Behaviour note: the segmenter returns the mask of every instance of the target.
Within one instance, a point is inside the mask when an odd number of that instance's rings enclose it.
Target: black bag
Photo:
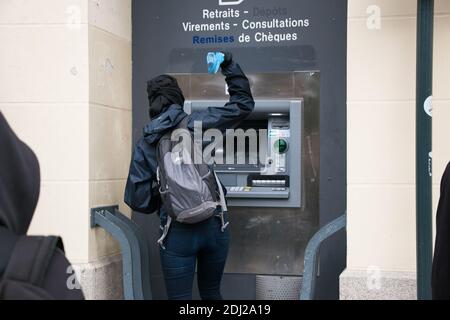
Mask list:
[[[43,287],[48,268],[57,249],[63,250],[63,246],[61,238],[57,237],[39,237],[21,236],[15,246],[6,269],[0,281],[0,300],[54,300],[55,298],[48,292]]]
[[[206,163],[195,164],[194,159],[193,152],[198,152],[201,156],[201,150],[195,150],[192,141],[192,135],[187,128],[188,117],[186,117],[174,130],[165,134],[159,141],[157,145],[157,178],[160,190],[162,205],[169,216],[174,220],[182,223],[193,224],[203,221],[211,217],[214,213],[219,205],[225,206],[220,195],[221,189],[215,174]],[[184,141],[186,136],[183,137],[184,144],[181,144],[177,141],[172,141],[172,132],[179,128],[182,133],[186,134],[190,141]]]
[[[223,232],[228,225],[224,220],[224,214],[227,210],[224,192],[219,179],[214,171],[205,163],[194,163],[195,158],[194,154],[197,153],[201,156],[202,152],[198,145],[193,142],[193,137],[187,126],[189,118],[185,117],[172,131],[166,133],[159,141],[157,145],[157,180],[161,197],[162,205],[168,215],[168,219],[162,235],[158,242],[163,247],[163,242],[168,233],[172,220],[182,223],[189,224],[194,224],[205,220],[215,215],[219,206]],[[180,129],[179,134],[183,139],[183,143],[179,143],[178,138],[172,136],[176,129]]]

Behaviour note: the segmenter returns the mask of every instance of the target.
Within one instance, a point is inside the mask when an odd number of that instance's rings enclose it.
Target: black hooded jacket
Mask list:
[[[150,121],[144,129],[143,136],[136,144],[131,163],[125,193],[125,202],[135,211],[148,214],[157,211],[160,215],[163,225],[167,215],[160,206],[160,195],[155,182],[157,165],[156,154],[156,144],[164,134],[177,126],[184,118],[188,116],[188,128],[193,132],[195,121],[201,121],[204,130],[214,128],[224,132],[228,129],[233,129],[253,111],[255,104],[251,91],[249,81],[237,63],[232,61],[227,65],[222,67],[222,72],[228,85],[230,101],[222,107],[211,107],[201,111],[194,112],[189,116],[183,111],[183,106],[175,104],[168,105],[158,117]]]
[[[38,161],[32,150],[15,135],[0,111],[0,280],[5,270],[18,239],[26,234],[31,222],[38,202],[40,190],[40,170]],[[62,251],[58,250],[53,256],[45,280],[44,287],[55,299],[83,299],[82,290],[68,290],[67,285],[67,269],[70,265]]]
[[[432,273],[432,295],[434,300],[450,300],[450,163],[449,163],[443,175],[441,183],[440,198],[437,212],[436,223],[436,232],[435,249]]]
[[[26,234],[30,224],[38,201],[40,188],[40,171],[38,162],[36,157],[30,148],[16,137],[1,113],[0,114],[0,223],[0,275],[2,274],[9,259],[10,254],[18,236]]]

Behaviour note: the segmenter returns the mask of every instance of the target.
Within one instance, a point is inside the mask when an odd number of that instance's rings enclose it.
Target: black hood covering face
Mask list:
[[[152,79],[147,82],[147,90],[149,102],[149,112],[150,118],[154,118],[160,114],[164,109],[166,107],[173,104],[183,106],[185,99],[176,79],[174,77],[167,75],[161,75]]]
[[[435,249],[433,262],[432,279],[432,294],[434,300],[450,300],[450,163],[449,163],[443,175],[441,182],[440,197],[437,211],[436,222],[436,232]]]
[[[0,111],[0,229],[2,227],[17,235],[22,235],[26,234],[32,219],[38,201],[40,189],[40,172],[38,160],[32,150],[16,136]]]

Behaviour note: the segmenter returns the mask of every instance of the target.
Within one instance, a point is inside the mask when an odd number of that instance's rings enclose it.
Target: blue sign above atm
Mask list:
[[[231,1],[219,0],[219,7],[208,7],[198,8],[195,15],[181,22],[181,27],[183,32],[188,34],[192,41],[192,45],[229,44],[279,44],[297,42],[301,39],[302,33],[311,26],[311,18],[304,16],[299,16],[298,11],[286,6],[278,6],[268,7],[241,5],[245,1]],[[226,8],[224,6],[233,6]]]

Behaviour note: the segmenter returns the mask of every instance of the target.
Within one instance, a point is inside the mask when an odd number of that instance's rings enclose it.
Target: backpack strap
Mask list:
[[[165,226],[164,226],[162,235],[158,240],[157,242],[164,251],[166,249],[163,243],[168,234],[172,222],[172,218],[168,215],[167,217],[167,221]]]
[[[221,211],[220,216],[222,224],[222,231],[223,233],[228,226],[229,226],[229,222],[225,223],[224,214],[228,211],[224,193],[223,190],[222,185],[215,171],[213,171],[216,181],[217,185],[219,190],[220,200]]]
[[[178,124],[171,129],[170,130],[168,129],[166,133],[163,135],[159,141],[160,141],[164,138],[168,139],[169,138],[170,138],[173,132],[174,131],[178,129],[188,129],[189,117],[187,114]]]
[[[178,124],[176,127],[177,129],[179,128],[188,129],[189,117],[187,114]]]
[[[21,236],[15,246],[8,264],[3,276],[3,280],[9,280],[28,283],[41,288],[43,286],[47,270],[52,259],[56,248],[63,249],[62,239],[58,237],[37,237]]]

